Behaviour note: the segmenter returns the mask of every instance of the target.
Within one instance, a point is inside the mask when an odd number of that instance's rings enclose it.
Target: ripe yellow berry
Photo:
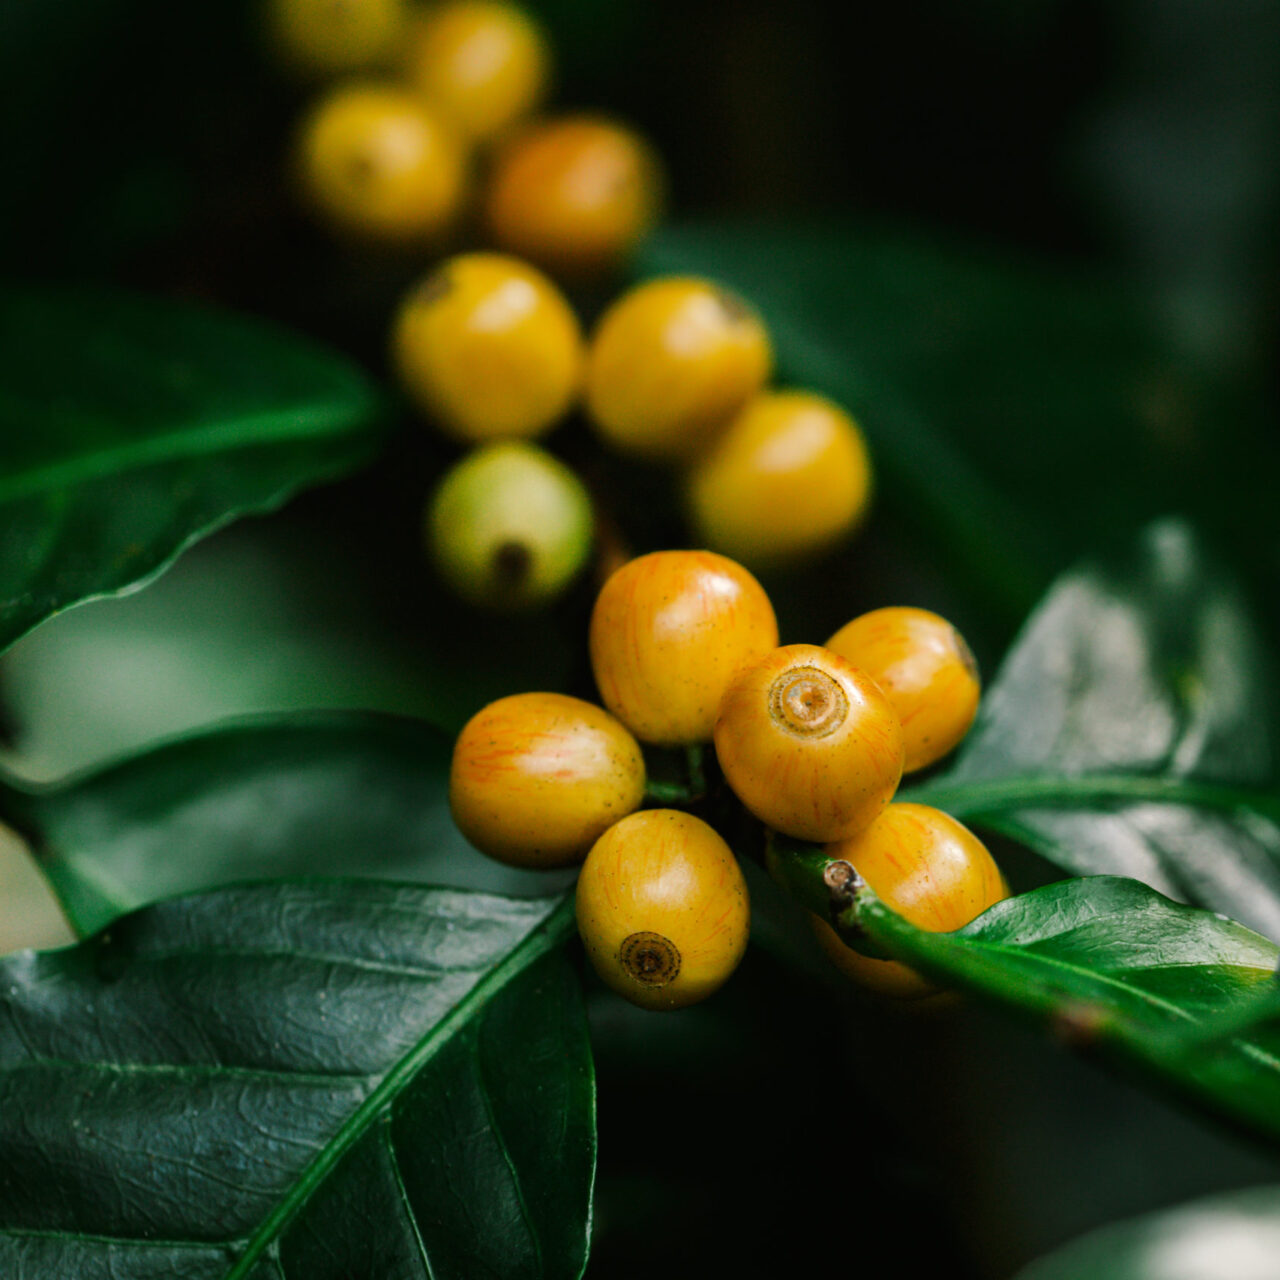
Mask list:
[[[676,1010],[706,998],[730,976],[744,954],[749,932],[749,903],[746,883],[731,850],[712,828],[694,816],[673,809],[639,811],[610,828],[593,846],[579,876],[576,899],[577,924],[588,955],[596,971],[611,988],[635,1004],[651,1010]]]
[[[702,551],[667,551],[648,554],[627,562],[610,577],[598,595],[590,623],[589,646],[595,679],[605,705],[642,740],[671,747],[710,741],[721,698],[737,674],[777,646],[777,624],[772,606],[762,587],[745,569],[725,557]]]
[[[269,0],[266,13],[269,34],[281,58],[304,72],[324,75],[358,70],[375,64],[389,52],[401,31],[404,18],[404,0]]]
[[[933,932],[949,932],[961,928],[1008,895],[1008,886],[987,849],[966,827],[942,811],[915,803],[894,803],[861,835],[826,846],[828,856],[850,862],[885,905],[919,928]],[[826,922],[815,916],[813,920],[818,939],[831,959],[852,980],[881,993],[902,998],[919,998],[937,989],[914,971],[898,962],[868,957],[846,946]]]
[[[589,277],[616,268],[657,220],[661,203],[662,173],[654,150],[632,130],[599,118],[572,116],[538,123],[509,141],[497,155],[487,189],[486,220],[497,245],[540,263],[561,275]]]
[[[450,776],[450,804],[457,827],[474,847],[506,864],[532,868],[558,867],[578,862],[611,825],[637,809],[644,797],[645,770],[640,748],[624,727],[602,709],[582,700],[555,693],[523,693],[492,702],[469,721],[455,743]]]
[[[300,175],[304,193],[319,215],[341,232],[374,240],[401,243],[429,240],[443,232],[454,220],[465,198],[468,177],[466,152],[452,129],[411,94],[395,87],[370,83],[343,87],[324,97],[304,124],[299,147]]]
[[[528,14],[515,5],[497,0],[456,0],[423,11],[413,22],[406,38],[405,67],[410,84],[469,137],[479,142],[490,138],[529,112],[543,95],[549,76],[549,51],[544,35]]]
[[[715,748],[725,778],[742,803],[769,827],[802,840],[829,841],[851,835],[868,827],[890,802],[901,777],[903,757],[901,730],[895,712],[875,682],[834,653],[814,645],[789,645],[776,650],[737,676],[724,697],[715,726]]]
[[[400,309],[393,330],[393,358],[405,390],[448,434],[467,442],[540,435],[552,427],[571,408],[580,388],[583,360],[582,334],[575,314],[554,284],[532,266],[503,255],[476,253],[450,258],[409,294]]]
[[[865,443],[854,421],[835,404],[818,395],[800,391],[764,392],[747,403],[704,457],[697,461],[688,475],[688,499],[695,528],[707,544],[751,566],[768,567],[790,563],[827,548],[855,526],[863,514],[870,492],[871,471]]]
[[[675,277],[652,280],[629,291],[604,314],[594,334],[588,354],[586,390],[589,411],[602,436],[619,451],[655,461],[686,461],[697,455],[726,426],[729,418],[767,382],[772,366],[772,347],[761,319],[744,301],[708,280]]]
[[[472,603],[499,610],[515,610],[543,604],[560,593],[584,565],[592,542],[592,506],[585,487],[571,469],[535,445],[514,440],[478,447],[447,473],[428,505],[426,524],[429,549],[442,575],[452,588]]]
[[[908,773],[928,766],[952,750],[966,734],[977,712],[981,686],[976,662],[961,634],[945,619],[924,609],[888,606],[854,618],[827,641],[827,646],[873,677],[894,706],[902,723]]]

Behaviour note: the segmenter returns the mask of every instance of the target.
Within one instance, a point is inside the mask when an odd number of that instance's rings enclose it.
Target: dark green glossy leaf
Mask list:
[[[1268,1185],[1216,1196],[1094,1231],[1019,1272],[1016,1280],[1178,1280],[1274,1280],[1280,1255],[1280,1188]]]
[[[136,587],[162,569],[193,541],[242,514],[271,510],[306,484],[334,477],[369,459],[376,446],[381,400],[365,377],[336,355],[267,325],[170,302],[116,295],[25,292],[0,295],[0,648],[70,604]]]
[[[171,901],[121,919],[108,933],[63,952],[18,954],[0,964],[0,1274],[38,1280],[181,1275],[186,1280],[347,1280],[353,1277],[577,1277],[585,1263],[594,1162],[593,1080],[580,992],[559,945],[573,928],[572,903],[558,899],[520,900],[412,886],[318,881],[243,887]]]
[[[1028,623],[984,699],[983,708],[957,763],[944,777],[902,793],[1018,839],[1069,872],[1130,875],[1172,896],[1228,914],[1274,938],[1280,938],[1280,793],[1271,779],[1278,748],[1271,709],[1271,670],[1234,588],[1203,556],[1186,527],[1166,521],[1150,529],[1134,563],[1118,568],[1084,568],[1061,579]]]
[[[646,245],[640,263],[643,273],[697,273],[723,280],[761,308],[774,336],[782,378],[823,390],[852,409],[867,433],[884,496],[904,529],[925,532],[931,557],[949,556],[1003,609],[1020,616],[1053,571],[1086,546],[1205,495],[1206,464],[1216,456],[1225,427],[1209,388],[1162,341],[1140,303],[1115,286],[1030,262],[841,223],[789,225],[721,223],[665,228]]]
[[[538,894],[559,886],[555,876],[504,868],[473,851],[452,823],[447,802],[451,740],[420,721],[359,713],[267,717],[225,725],[158,746],[109,766],[44,788],[0,779],[0,817],[24,833],[78,933],[91,934],[124,912],[160,899],[246,880],[312,875],[356,876]]]
[[[1173,902],[1136,881],[1112,877],[1090,877],[1060,883],[1004,901],[955,934],[929,933],[914,927],[885,907],[863,883],[854,889],[854,902],[840,917],[842,925],[883,953],[906,962],[946,985],[965,990],[1048,1023],[1066,1042],[1121,1062],[1199,1106],[1272,1139],[1280,1141],[1280,1019],[1274,1018],[1278,948],[1265,938],[1222,916]]]

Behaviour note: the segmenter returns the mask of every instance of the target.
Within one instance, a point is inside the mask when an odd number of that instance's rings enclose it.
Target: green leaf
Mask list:
[[[594,1088],[580,990],[559,946],[573,928],[572,901],[515,899],[367,882],[293,882],[231,889],[172,901],[123,918],[106,934],[62,952],[17,954],[0,965],[0,1273],[38,1279],[181,1276],[186,1280],[351,1280],[352,1276],[577,1278],[585,1264],[594,1163]]]
[[[948,557],[1005,612],[1020,617],[1053,572],[1085,547],[1185,503],[1196,509],[1205,497],[1207,466],[1220,456],[1226,432],[1214,388],[1201,382],[1186,359],[1174,356],[1139,303],[1117,286],[1032,262],[842,222],[782,224],[717,222],[665,228],[648,242],[639,261],[642,274],[696,273],[722,280],[759,306],[773,334],[781,377],[825,392],[852,409],[867,434],[883,495],[904,532],[923,533],[931,558]]]
[[[381,398],[365,377],[333,353],[263,324],[167,301],[108,294],[12,292],[0,294],[0,650],[53,614],[73,604],[137,587],[168,565],[187,545],[240,515],[274,509],[303,486],[334,477],[370,459],[378,441]]]
[[[859,880],[853,889],[853,904],[838,917],[842,930],[948,986],[966,990],[1047,1023],[1065,1041],[1120,1062],[1198,1106],[1274,1140],[1280,1140],[1280,1019],[1275,1018],[1277,947],[1263,937],[1219,915],[1173,902],[1136,881],[1112,877],[1092,877],[1058,883],[999,903],[963,929],[951,934],[921,931],[890,910]]]
[[[1171,896],[1225,913],[1274,938],[1280,938],[1280,792],[1271,779],[1278,745],[1271,711],[1272,673],[1241,601],[1219,570],[1206,560],[1186,527],[1166,521],[1149,530],[1133,563],[1119,568],[1087,567],[1062,577],[1031,618],[985,697],[979,718],[955,766],[944,776],[901,794],[1016,838],[1070,873],[1130,875]]]
[[[474,851],[455,828],[447,806],[451,739],[423,722],[358,712],[265,717],[231,723],[153,747],[135,756],[50,786],[35,786],[0,777],[0,817],[24,834],[78,933],[91,934],[128,910],[165,898],[248,880],[316,875],[402,880],[531,893],[559,887],[553,875],[504,868]]]
[[[1280,1187],[1268,1186],[1226,1193],[1094,1231],[1019,1272],[1017,1280],[1176,1280],[1273,1280],[1280,1251]]]

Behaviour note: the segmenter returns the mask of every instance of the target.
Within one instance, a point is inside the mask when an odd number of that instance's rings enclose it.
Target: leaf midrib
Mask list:
[[[0,503],[30,498],[151,466],[211,456],[223,452],[326,437],[340,437],[361,421],[371,404],[368,395],[342,406],[331,403],[267,411],[182,429],[81,454],[7,476],[0,475]]]
[[[1029,774],[956,783],[943,779],[903,790],[898,800],[928,804],[954,814],[966,816],[996,815],[1027,808],[1086,809],[1144,803],[1176,804],[1228,813],[1245,810],[1280,821],[1280,794],[1259,789],[1180,778],[1126,773],[1098,773],[1074,775]]]
[[[513,979],[566,938],[574,926],[574,899],[569,894],[552,913],[538,923],[526,937],[396,1064],[304,1170],[293,1187],[249,1238],[239,1259],[227,1273],[224,1280],[244,1280],[258,1260],[356,1142],[364,1136],[386,1106],[407,1087],[446,1042]]]
[[[1196,1026],[1202,1025],[1203,1020],[1187,1010],[1120,978],[1036,951],[1025,945],[998,943],[966,937],[961,945],[985,955],[1019,957],[1035,966],[1066,972],[1121,991],[1138,1002]],[[904,926],[900,919],[880,902],[868,904],[860,914],[860,920],[869,918],[884,927],[884,934],[891,938],[915,941],[918,931],[911,926]],[[1233,1035],[1229,1043],[1244,1055],[1280,1073],[1280,1060],[1260,1047]],[[925,944],[912,959],[917,963],[926,963],[933,958],[930,948]],[[1140,1040],[1127,1034],[1121,1041],[1128,1048],[1141,1045]],[[867,931],[877,942],[885,942],[885,936],[875,938],[875,926]],[[1145,966],[1131,972],[1144,972],[1155,966]],[[1052,942],[1052,937],[1037,940],[1037,944]],[[1271,971],[1259,969],[1259,973],[1270,975]]]

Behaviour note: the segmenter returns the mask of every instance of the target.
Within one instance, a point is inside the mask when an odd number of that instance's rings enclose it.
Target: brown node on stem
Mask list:
[[[1086,1001],[1077,1001],[1066,1004],[1051,1015],[1049,1024],[1051,1036],[1059,1043],[1072,1049],[1086,1049],[1098,1042],[1105,1034],[1109,1021],[1107,1011],[1102,1007]]]
[[[847,695],[837,680],[817,667],[807,665],[790,668],[775,679],[769,690],[769,713],[774,723],[794,736],[802,738],[822,738],[838,730],[848,716],[849,706]]]
[[[823,873],[823,880],[838,905],[843,906],[852,901],[855,892],[863,883],[862,877],[849,862],[842,860],[832,860],[826,864]]]
[[[622,942],[619,949],[619,958],[623,967],[630,976],[647,986],[660,987],[674,980],[680,972],[681,962],[680,952],[672,941],[660,934],[652,932],[638,932],[627,936]]]

